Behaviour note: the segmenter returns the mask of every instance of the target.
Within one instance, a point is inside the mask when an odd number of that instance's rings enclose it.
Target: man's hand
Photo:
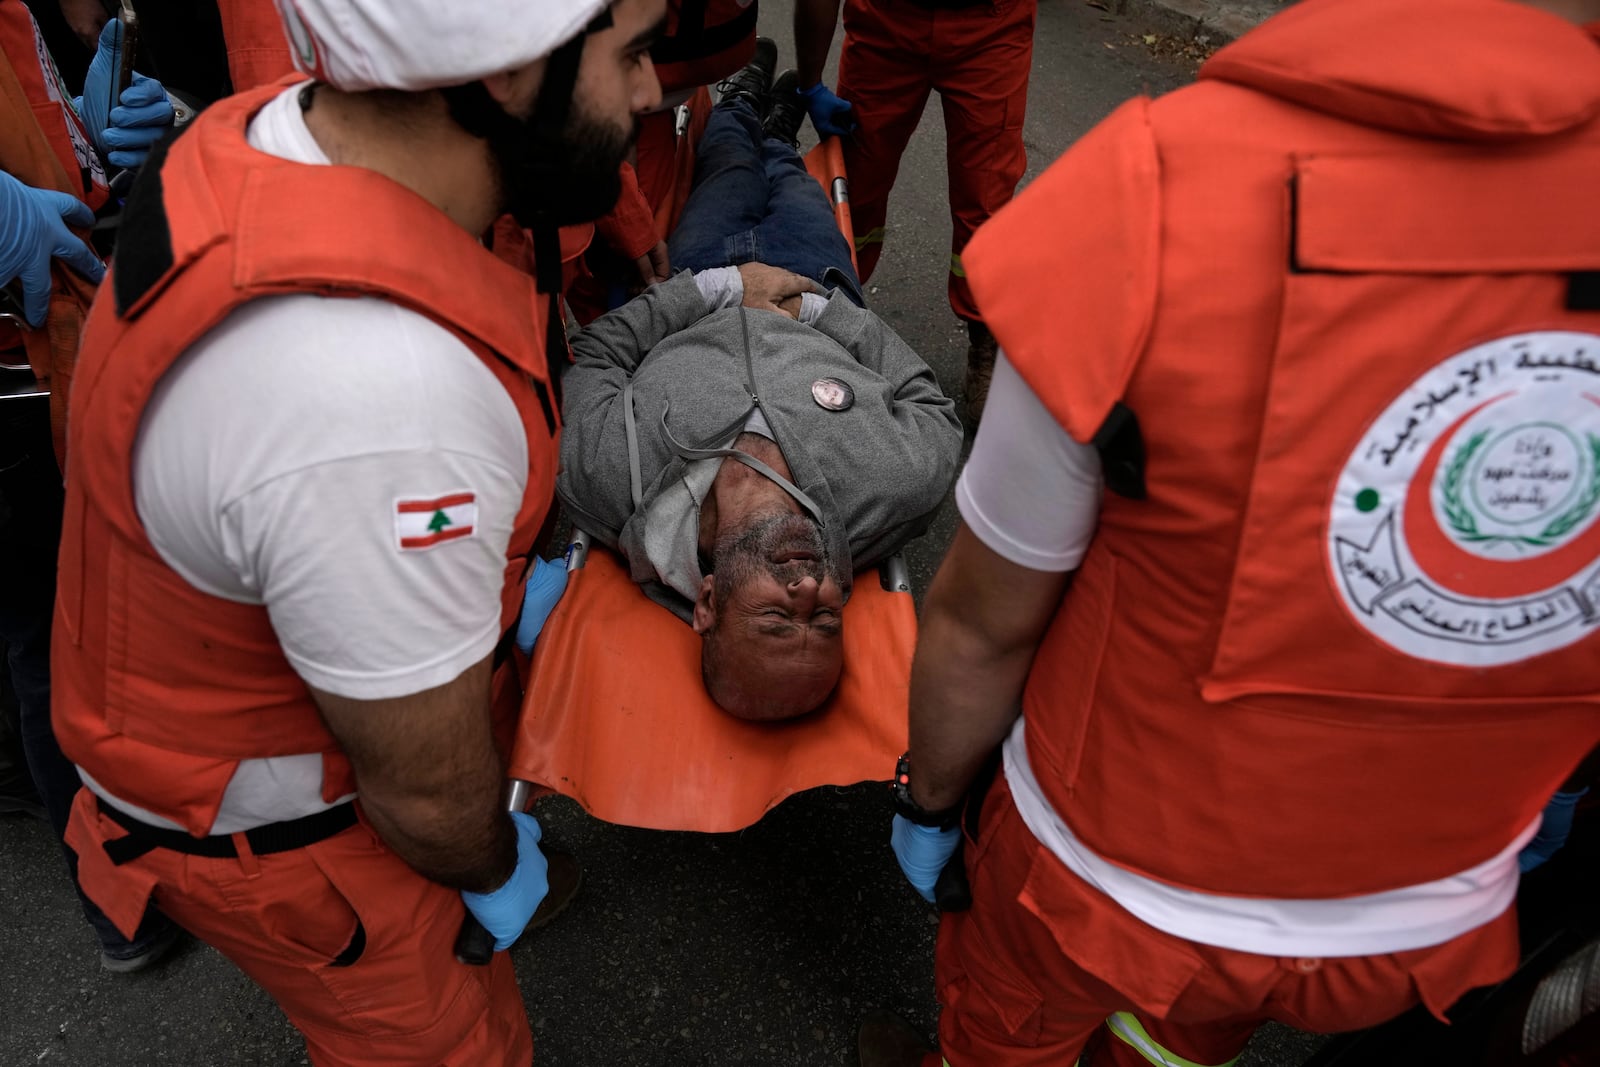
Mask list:
[[[68,229],[69,224],[87,228],[95,222],[91,209],[67,193],[32,188],[0,170],[0,285],[19,277],[23,286],[24,313],[30,327],[44,326],[51,292],[51,259],[58,258],[91,281],[98,283],[106,271],[103,263],[88,246]]]
[[[128,88],[121,93],[116,107],[111,107],[112,86],[119,70],[123,28],[118,20],[107,22],[99,37],[99,47],[86,75],[83,95],[73,101],[96,147],[113,167],[131,169],[140,166],[148,156],[150,149],[173,124],[175,113],[160,82],[136,73]]]
[[[522,933],[548,891],[548,861],[539,847],[541,828],[534,816],[523,812],[511,812],[509,817],[516,825],[518,863],[502,886],[486,893],[462,890],[461,895],[465,906],[494,938],[496,952],[510,947]]]
[[[893,820],[891,835],[891,847],[907,879],[920,895],[930,902],[935,902],[934,891],[941,873],[956,851],[961,841],[961,830],[955,827],[945,830],[916,824],[897,814]]]
[[[809,279],[789,271],[759,263],[747,263],[738,268],[744,293],[742,301],[743,306],[783,314],[798,320],[801,300],[803,293],[818,291],[817,286]]]
[[[850,115],[853,105],[835,94],[821,81],[809,88],[796,91],[805,99],[805,105],[819,136],[847,136],[857,128],[857,124]]]
[[[104,5],[98,0],[60,0],[59,6],[65,21],[87,49],[93,50],[103,28],[109,17]]]
[[[645,287],[668,280],[671,275],[670,259],[667,244],[664,240],[659,242],[645,254],[635,259],[635,265],[641,285]]]

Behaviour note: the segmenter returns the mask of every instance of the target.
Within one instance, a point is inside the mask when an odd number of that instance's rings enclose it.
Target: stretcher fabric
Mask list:
[[[1109,1030],[1094,1061],[1125,1067],[1146,1067],[1153,1061],[1137,1047],[1152,1044],[1193,1064],[1218,1067],[1233,1060],[1259,1023],[1272,1019],[1302,1030],[1325,1032],[1373,1026],[1419,1003],[1439,1015],[1468,989],[1500,981],[1514,970],[1518,956],[1515,910],[1442,945],[1400,953],[1344,958],[1284,958],[1233,951],[1186,941],[1147,926],[1071,873],[1027,831],[1002,774],[986,798],[977,836],[964,850],[974,907],[943,916],[936,956],[942,1057],[953,1067],[1057,1067],[1072,1064],[1104,1024]]]
[[[1023,130],[1038,0],[999,0],[956,8],[941,8],[908,0],[845,0],[843,19],[845,34],[839,61],[838,95],[854,105],[848,116],[859,125],[844,144],[845,162],[850,175],[859,275],[865,283],[874,270],[884,244],[888,199],[905,149],[920,120],[930,92],[940,93],[947,143],[947,170],[952,227],[948,290],[952,310],[964,320],[980,318],[960,257],[976,229],[1010,200],[1027,167]]]
[[[244,853],[235,858],[206,858],[157,848],[118,867],[111,864],[103,844],[126,837],[125,831],[100,812],[88,790],[79,790],[67,841],[80,857],[79,877],[86,893],[128,930],[151,898],[174,921],[221,952],[273,997],[304,1036],[313,1067],[527,1067],[533,1056],[532,1034],[508,953],[496,953],[487,967],[456,962],[453,945],[464,911],[459,893],[423,878],[387,849],[365,822],[304,848],[258,856]]]
[[[574,798],[595,816],[609,822],[654,829],[726,832],[750,826],[786,797],[809,788],[883,778],[905,746],[910,664],[917,631],[910,593],[885,591],[873,573],[859,576],[844,612],[844,670],[832,699],[811,715],[779,723],[750,722],[725,713],[707,697],[700,675],[700,638],[686,623],[647,598],[617,557],[595,546],[583,568],[572,572],[565,595],[546,625],[538,642],[509,774]]]

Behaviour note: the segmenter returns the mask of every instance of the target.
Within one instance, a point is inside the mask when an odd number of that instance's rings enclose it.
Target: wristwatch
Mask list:
[[[930,811],[924,808],[913,799],[911,788],[911,777],[909,755],[908,751],[898,759],[894,778],[891,784],[894,807],[897,814],[917,825],[947,830],[952,829],[959,825],[963,808],[960,802],[945,809]]]

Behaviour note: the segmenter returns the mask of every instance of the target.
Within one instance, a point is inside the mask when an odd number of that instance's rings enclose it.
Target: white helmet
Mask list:
[[[515,69],[546,56],[582,32],[592,19],[610,6],[611,0],[276,0],[297,69],[337,89],[348,91],[387,89],[414,91],[468,83],[495,73]]]

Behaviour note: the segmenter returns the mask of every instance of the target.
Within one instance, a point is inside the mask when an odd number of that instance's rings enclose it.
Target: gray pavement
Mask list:
[[[581,855],[588,875],[583,892],[564,916],[513,950],[543,1067],[853,1064],[855,1022],[870,1006],[890,1007],[933,1034],[932,951],[936,915],[905,886],[886,844],[890,813],[882,786],[819,790],[793,799],[743,833],[716,836],[642,831],[599,823],[566,799],[545,800],[537,808],[551,842]],[[100,970],[92,937],[76,909],[56,847],[44,825],[18,816],[0,821],[0,1067],[304,1064],[303,1046],[271,1000],[207,946],[189,943],[151,974],[116,978]],[[1042,0],[1027,129],[1031,177],[1129,95],[1169,91],[1193,77],[1193,60],[1158,54],[1142,37],[1157,27],[1074,0]],[[875,308],[931,361],[948,392],[960,391],[966,338],[944,300],[949,233],[944,177],[944,144],[937,108],[932,106],[905,159],[891,209],[889,242],[869,297]],[[1242,1064],[1297,1065],[1313,1044],[1280,1029],[1261,1036]],[[924,589],[953,530],[954,510],[948,504],[932,532],[909,553],[917,590]],[[763,31],[782,42],[789,61],[789,3],[770,0],[762,8]]]

